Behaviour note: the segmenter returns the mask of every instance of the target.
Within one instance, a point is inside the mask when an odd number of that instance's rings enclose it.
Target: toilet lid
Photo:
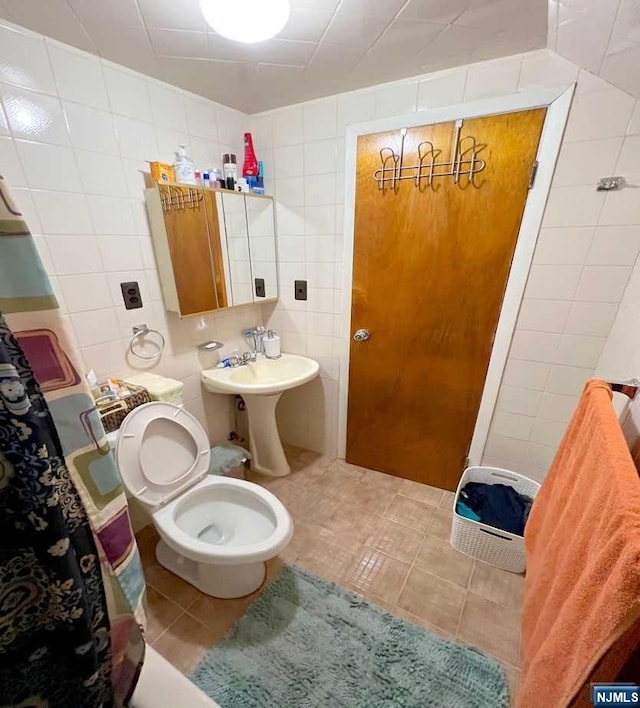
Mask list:
[[[210,446],[207,434],[195,417],[185,410],[172,404],[161,402],[151,402],[138,407],[126,416],[121,427],[116,450],[116,459],[123,482],[130,494],[145,503],[154,506],[167,501],[202,477],[208,471],[210,459]]]

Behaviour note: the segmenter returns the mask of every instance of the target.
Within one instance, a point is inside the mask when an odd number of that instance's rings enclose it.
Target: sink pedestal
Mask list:
[[[280,477],[288,475],[291,469],[287,461],[278,432],[275,411],[282,392],[270,395],[253,395],[241,394],[245,403],[248,416],[250,443],[252,457],[251,464],[251,469],[258,473],[270,476]]]

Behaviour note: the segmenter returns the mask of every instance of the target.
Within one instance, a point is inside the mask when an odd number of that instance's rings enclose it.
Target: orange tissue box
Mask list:
[[[175,182],[175,171],[173,166],[162,162],[153,161],[149,163],[152,179],[157,182],[163,183],[170,182]]]

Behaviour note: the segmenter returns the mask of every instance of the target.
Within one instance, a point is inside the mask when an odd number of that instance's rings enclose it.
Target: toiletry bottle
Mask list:
[[[223,171],[225,182],[225,187],[231,190],[235,190],[235,185],[237,178],[237,159],[235,154],[223,154]]]
[[[279,335],[272,330],[270,330],[262,337],[263,344],[266,357],[270,359],[276,359],[281,357],[281,339]]]
[[[225,188],[225,183],[222,171],[220,168],[214,168],[210,170],[210,178],[212,182],[211,187],[218,187]]]
[[[187,184],[197,184],[195,174],[194,162],[187,154],[185,145],[180,145],[179,149],[176,153],[176,161],[174,165],[177,182]]]
[[[202,175],[202,183],[203,187],[208,188],[211,186],[210,179],[210,174],[207,172],[203,172]]]
[[[244,133],[244,150],[245,150],[242,177],[253,177],[258,176],[258,163],[253,145],[253,141],[251,133]]]

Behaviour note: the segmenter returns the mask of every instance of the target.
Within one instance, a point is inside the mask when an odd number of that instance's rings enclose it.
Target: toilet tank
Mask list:
[[[177,405],[183,402],[182,398],[184,387],[184,383],[180,381],[153,373],[147,372],[130,376],[122,380],[146,388],[152,401],[160,401]]]

